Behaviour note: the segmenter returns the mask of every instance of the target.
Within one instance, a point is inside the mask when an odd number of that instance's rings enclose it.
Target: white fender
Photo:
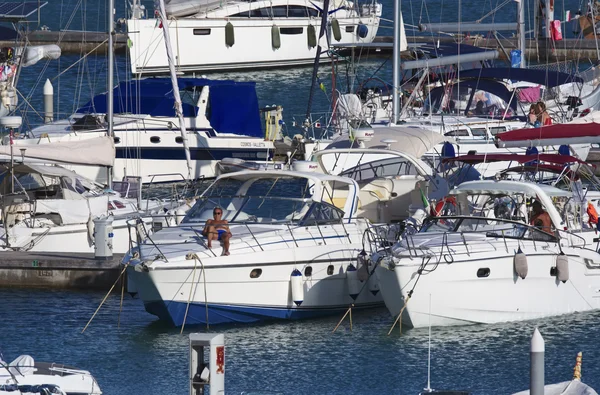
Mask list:
[[[518,252],[515,254],[514,259],[514,270],[518,277],[525,279],[528,273],[528,269],[527,256],[522,252],[520,248],[519,248]]]
[[[569,278],[568,256],[561,254],[559,256],[558,254],[556,261],[557,278],[559,281],[566,282]]]
[[[304,297],[304,291],[303,286],[302,273],[295,268],[291,274],[290,279],[292,295],[292,299],[294,303],[298,306],[302,304]]]
[[[348,287],[349,294],[352,299],[356,300],[360,292],[361,286],[360,282],[358,278],[358,273],[356,267],[352,264],[348,264],[346,271],[346,279]]]

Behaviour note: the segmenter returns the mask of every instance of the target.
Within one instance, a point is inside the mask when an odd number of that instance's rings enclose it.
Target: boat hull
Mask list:
[[[363,230],[354,224],[320,226],[320,233],[315,229],[300,227],[291,236],[287,227],[280,227],[278,231],[261,233],[254,230],[254,235],[233,237],[229,256],[221,256],[221,246],[213,246],[214,255],[207,254],[207,250],[200,248],[180,230],[170,229],[156,233],[158,237],[172,233],[172,239],[180,241],[167,244],[156,239],[157,249],[143,252],[143,256],[151,256],[160,251],[166,256],[172,256],[169,262],[158,260],[145,264],[131,259],[127,270],[148,312],[176,326],[192,323],[203,324],[249,323],[270,320],[297,320],[345,313],[351,305],[355,308],[366,308],[384,305],[380,293],[369,291],[368,281],[364,280],[358,284],[360,291],[354,300],[350,295],[350,288],[347,271],[349,265],[357,266],[357,256],[362,249],[361,238]],[[297,268],[302,274],[302,296],[299,304],[292,291],[291,274]],[[251,245],[260,239],[260,248]],[[237,236],[242,229],[231,230]]]
[[[561,253],[556,246],[537,242],[537,252],[534,246],[520,244],[527,257],[528,273],[525,279],[519,278],[515,273],[513,266],[514,255],[519,246],[507,244],[508,251],[497,252],[493,255],[488,252],[479,254],[453,253],[454,260],[448,263],[443,259],[432,272],[419,276],[417,272],[422,261],[421,257],[412,259],[402,257],[390,271],[391,266],[383,264],[376,271],[384,301],[391,314],[396,317],[403,311],[402,324],[410,327],[447,326],[529,320],[597,309],[600,307],[600,260],[598,254],[591,250],[564,250],[568,260],[569,279],[564,283],[551,273],[556,269],[557,256]],[[439,254],[432,258],[428,268],[432,268],[439,258]],[[414,288],[410,298],[408,293]]]
[[[320,26],[320,18],[266,18],[262,19],[248,18],[184,18],[169,21],[170,38],[175,58],[175,65],[178,72],[208,71],[294,66],[314,63],[317,47],[309,47],[307,39],[307,25],[313,25],[318,34]],[[162,31],[156,19],[128,19],[127,24],[131,42],[130,55],[132,73],[147,75],[168,73],[169,69]],[[362,42],[371,43],[376,35],[379,25],[379,18],[375,16],[356,17],[339,18],[341,38],[339,42],[348,44]],[[229,22],[233,25],[235,41],[231,47],[226,46],[225,27]],[[272,29],[274,25],[280,28],[280,48],[274,48],[272,41]],[[367,25],[368,31],[366,37],[360,38],[356,31],[359,24]],[[326,55],[322,60],[329,60]]]

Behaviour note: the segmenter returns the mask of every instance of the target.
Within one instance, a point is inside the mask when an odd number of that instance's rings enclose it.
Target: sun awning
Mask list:
[[[113,166],[115,155],[114,143],[112,138],[105,136],[85,139],[74,141],[62,141],[33,143],[24,143],[28,140],[15,140],[13,147],[13,155],[16,160],[25,159],[33,159],[55,163],[85,165],[102,166]],[[11,152],[11,145],[0,145],[0,160],[10,160]]]
[[[495,138],[495,145],[500,148],[544,146],[568,144],[575,144],[600,143],[600,111],[595,111],[582,118],[578,118],[570,123],[552,125],[535,128],[519,129],[497,134]]]
[[[554,164],[563,165],[570,163],[579,163],[589,165],[591,165],[573,156],[556,154],[540,154],[526,155],[510,153],[499,153],[495,154],[483,154],[463,155],[444,159],[443,162],[461,162],[469,164],[474,164],[494,162],[509,162],[526,163],[536,161],[546,162]]]

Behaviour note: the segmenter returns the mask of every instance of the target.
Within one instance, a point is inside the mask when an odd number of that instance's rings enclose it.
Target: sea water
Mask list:
[[[193,332],[223,333],[225,337],[225,385],[227,394],[253,393],[310,394],[417,394],[427,384],[428,329],[395,329],[388,335],[394,320],[384,308],[352,313],[352,330],[348,318],[333,332],[342,315],[317,320],[217,327],[186,327],[181,335],[180,329],[166,326],[144,311],[142,301],[125,293],[120,311],[120,290],[118,286],[83,334],[83,330],[106,293],[91,292],[7,289],[0,290],[0,349],[8,362],[22,354],[31,354],[36,360],[58,362],[90,370],[107,395],[185,394],[189,392],[188,371],[188,333]],[[571,380],[577,352],[583,351],[583,382],[600,389],[600,313],[595,312],[527,322],[440,328],[431,328],[431,387],[439,389],[464,389],[476,394],[510,394],[529,387],[529,341],[535,327],[539,327],[546,343],[546,383]]]

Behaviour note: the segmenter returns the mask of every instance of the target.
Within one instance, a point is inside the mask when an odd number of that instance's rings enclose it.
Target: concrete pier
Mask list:
[[[108,290],[117,279],[122,269],[120,262],[124,255],[115,255],[109,260],[94,260],[94,254],[40,253],[8,251],[10,252],[0,252],[0,287],[37,287],[44,288]]]
[[[100,53],[106,53],[107,48],[108,36],[106,32],[75,31],[58,31],[38,30],[27,33],[30,45],[58,44],[64,54],[83,54],[95,50]],[[547,39],[535,40],[526,40],[526,56],[528,60],[541,62],[576,59],[589,59],[593,61],[598,59],[595,40],[565,39],[554,43]],[[361,45],[357,44],[356,51],[360,50],[362,54],[368,54],[372,56],[388,56],[392,54],[392,36],[378,36],[372,44]],[[407,36],[408,46],[420,43],[425,44],[430,44],[434,42],[447,43],[453,43],[457,41],[457,37],[445,36],[435,37],[424,35],[420,36]],[[492,37],[484,37],[480,35],[476,35],[463,38],[463,43],[484,48],[498,49],[498,42]],[[114,38],[115,46],[115,52],[123,54],[127,51],[127,33],[117,33]],[[507,52],[517,47],[517,38],[500,38],[499,41]],[[15,46],[14,41],[0,41],[0,46]],[[409,59],[409,53],[403,53],[402,58]],[[501,50],[501,57],[505,57]]]

